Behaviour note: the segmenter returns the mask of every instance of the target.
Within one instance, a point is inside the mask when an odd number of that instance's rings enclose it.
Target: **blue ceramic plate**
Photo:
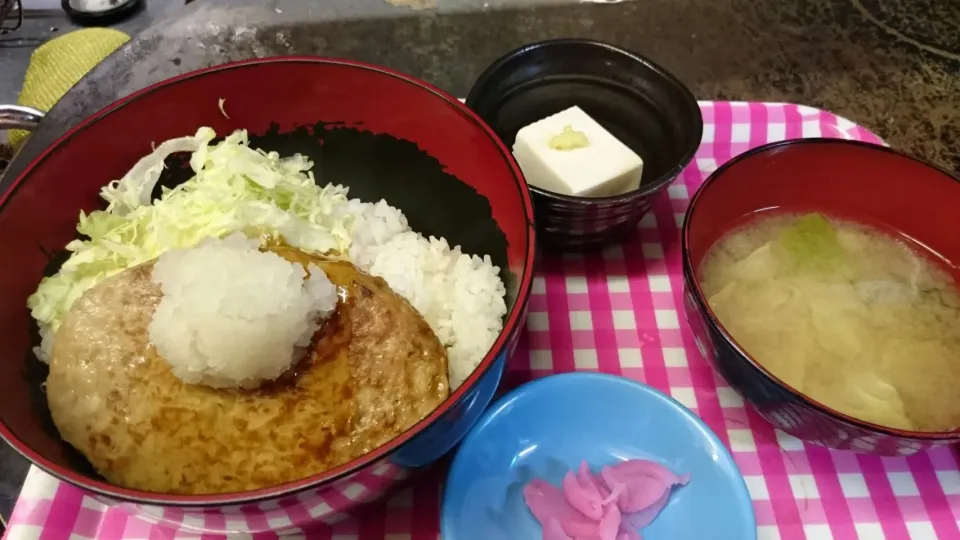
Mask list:
[[[697,416],[673,399],[648,386],[620,377],[598,374],[575,373],[547,377],[519,387],[488,409],[465,439],[454,460],[445,489],[441,520],[443,540],[538,540],[543,532],[523,501],[522,487],[535,476],[559,486],[565,473],[585,459],[596,473],[602,466],[637,457],[657,461],[679,474],[690,473],[693,478],[688,485],[675,489],[669,503],[653,523],[643,530],[644,540],[677,540],[706,538],[756,540],[756,524],[753,509],[744,481],[733,459],[713,432]]]

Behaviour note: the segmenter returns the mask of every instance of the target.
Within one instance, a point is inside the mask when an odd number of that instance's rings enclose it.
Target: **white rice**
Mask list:
[[[493,265],[489,257],[464,254],[458,245],[451,249],[446,239],[426,238],[411,230],[403,213],[382,200],[375,204],[349,200],[343,210],[353,216],[349,259],[362,270],[383,278],[393,290],[408,300],[424,317],[448,352],[450,386],[455,389],[474,371],[491,347],[502,329],[502,320],[507,311],[505,301],[505,287],[499,276],[499,268]]]

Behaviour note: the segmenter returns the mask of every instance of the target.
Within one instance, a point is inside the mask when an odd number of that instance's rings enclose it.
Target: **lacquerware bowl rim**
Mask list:
[[[591,206],[597,204],[619,205],[656,194],[668,187],[693,159],[702,142],[704,124],[701,110],[696,98],[688,87],[674,75],[651,60],[639,54],[602,41],[584,38],[557,38],[544,40],[519,47],[501,56],[483,71],[471,88],[465,101],[469,107],[484,94],[479,91],[496,77],[501,69],[512,61],[539,49],[571,45],[594,48],[626,57],[635,62],[644,65],[656,74],[658,85],[670,86],[681,97],[688,109],[689,117],[685,119],[693,122],[694,133],[689,140],[684,142],[686,147],[678,163],[653,180],[640,185],[638,189],[622,194],[600,197],[584,197],[567,195],[548,191],[531,185],[527,186],[535,196],[570,205]]]
[[[503,328],[494,344],[474,372],[435,410],[404,433],[369,453],[324,473],[270,488],[216,495],[170,495],[125,488],[75,472],[46,459],[15,437],[4,423],[0,421],[0,438],[33,464],[57,478],[93,493],[119,501],[140,504],[175,507],[215,507],[256,503],[292,495],[331,484],[350,475],[373,466],[393,454],[412,439],[432,426],[466,396],[489,373],[513,337],[520,329],[519,323],[526,311],[533,279],[536,236],[532,202],[521,172],[510,152],[487,124],[456,98],[421,80],[388,68],[362,62],[337,58],[313,56],[277,56],[237,61],[192,71],[154,84],[118,100],[93,114],[65,133],[40,154],[14,179],[0,181],[0,213],[20,185],[52,154],[88,127],[144,96],[187,80],[230,70],[248,68],[263,64],[298,63],[342,66],[373,72],[379,75],[398,79],[435,95],[438,104],[445,103],[455,109],[484,133],[497,146],[512,174],[525,211],[526,245],[524,251],[524,273],[520,276],[516,301],[507,314]]]
[[[865,421],[844,414],[799,392],[774,375],[751,357],[730,335],[709,306],[692,263],[689,247],[689,237],[695,212],[701,196],[709,185],[719,181],[729,170],[738,164],[751,159],[762,159],[771,152],[798,146],[833,146],[887,153],[898,159],[905,159],[916,163],[957,182],[960,190],[960,179],[942,168],[925,160],[886,146],[855,140],[818,137],[812,138],[791,139],[764,144],[733,157],[710,174],[692,197],[686,212],[681,232],[682,263],[685,289],[689,291],[695,299],[698,311],[707,319],[709,325],[720,334],[727,345],[759,375],[785,390],[806,407],[837,421],[865,431],[906,439],[927,442],[947,442],[960,441],[960,431],[940,432],[921,432],[896,429]]]
[[[745,519],[754,525],[752,538],[756,538],[755,533],[756,515],[743,474],[730,451],[712,428],[701,418],[688,408],[671,396],[648,384],[622,376],[599,372],[569,372],[550,375],[532,380],[513,389],[490,405],[463,440],[452,461],[448,478],[453,478],[459,469],[468,466],[465,461],[463,449],[480,443],[484,440],[484,429],[496,419],[509,416],[511,405],[520,400],[532,399],[531,394],[539,393],[557,385],[570,385],[576,389],[576,382],[585,381],[596,383],[629,387],[631,392],[661,401],[669,406],[687,421],[693,424],[713,448],[722,453],[734,471],[732,486],[745,503],[743,509]],[[449,480],[444,487],[440,513],[441,535],[450,530],[457,519],[451,515],[452,510],[448,506],[448,500],[452,497],[451,493],[458,486]]]

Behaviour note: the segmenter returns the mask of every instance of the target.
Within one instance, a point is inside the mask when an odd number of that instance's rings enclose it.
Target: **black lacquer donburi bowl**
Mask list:
[[[379,67],[336,59],[289,57],[238,62],[186,74],[142,90],[98,112],[59,139],[16,178],[4,178],[0,190],[0,329],[0,436],[37,466],[111,504],[125,504],[154,519],[193,524],[205,532],[291,532],[314,521],[329,521],[382,494],[410,470],[430,464],[456,445],[490,402],[523,327],[533,272],[535,241],[532,204],[521,174],[512,156],[488,126],[458,100],[414,78]],[[25,303],[44,275],[56,270],[66,244],[74,238],[79,213],[101,208],[100,187],[122,176],[159,141],[193,135],[200,126],[212,126],[221,137],[241,128],[249,131],[252,146],[286,155],[301,153],[313,160],[316,181],[349,186],[351,196],[370,203],[384,199],[405,213],[413,230],[447,239],[468,253],[488,254],[500,271],[507,290],[504,329],[473,374],[438,408],[406,432],[369,453],[329,471],[283,485],[246,492],[190,496],[150,493],[106,483],[59,435],[52,422],[42,386],[47,369],[31,352],[38,339]],[[168,187],[192,175],[169,161],[160,183]]]

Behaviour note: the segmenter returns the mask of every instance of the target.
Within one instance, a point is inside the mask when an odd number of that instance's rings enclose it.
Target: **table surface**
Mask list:
[[[641,381],[670,395],[702,418],[731,452],[745,481],[756,515],[759,540],[802,540],[806,538],[842,540],[931,540],[960,538],[960,475],[957,448],[944,447],[906,457],[880,457],[824,449],[775,431],[722,380],[700,353],[693,334],[683,320],[684,291],[679,236],[685,210],[702,180],[733,156],[762,144],[788,138],[825,136],[878,142],[874,135],[844,119],[814,108],[780,104],[701,102],[705,136],[695,158],[641,221],[633,238],[591,254],[544,253],[538,262],[529,300],[527,322],[500,386],[511,388],[535,378],[574,371],[607,373]],[[176,526],[155,527],[121,509],[108,509],[72,486],[60,484],[47,475],[33,475],[15,512],[9,540],[70,536],[71,540],[131,540],[186,537],[190,534]],[[396,495],[370,504],[330,528],[314,521],[306,536],[314,540],[436,539],[440,529],[438,509],[445,466],[441,464]],[[679,456],[638,445],[674,470],[693,473],[693,482],[674,496],[663,517],[644,532],[651,538],[664,538],[667,532],[688,539],[693,531],[678,529],[677,519],[704,485],[696,482],[710,469],[711,454]],[[230,522],[256,528],[291,523],[336,507],[343,498],[307,498],[294,505],[253,505],[230,515]],[[477,501],[502,524],[482,531],[486,540],[497,540],[535,525],[518,497]],[[500,481],[510,484],[528,474],[551,476],[542,453],[525,454],[527,443],[502,441],[524,455]],[[225,525],[224,515],[163,513],[174,524],[214,527]],[[352,500],[362,500],[368,492],[365,481],[342,487]],[[861,449],[877,442],[865,436],[850,442]],[[592,466],[602,465],[610,456],[592,455]]]
[[[481,70],[497,56],[522,43],[555,36],[594,37],[630,47],[655,59],[686,82],[701,99],[734,99],[804,103],[840,114],[868,127],[895,145],[926,157],[952,170],[960,169],[960,79],[960,3],[937,0],[769,0],[622,0],[353,0],[326,0],[322,3],[293,0],[204,0],[182,9],[183,0],[165,2],[151,0],[144,13],[120,27],[131,33],[182,12],[185,24],[168,27],[170,36],[151,35],[126,67],[133,69],[135,61],[166,77],[175,69],[158,69],[143,59],[164,58],[171,51],[213,62],[218,58],[291,53],[340,55],[378,62],[422,77],[461,96]],[[21,31],[0,38],[0,103],[15,99],[33,46],[72,27],[59,10],[33,11]],[[405,4],[435,6],[418,11],[407,8]],[[26,0],[30,5],[57,0]],[[387,43],[405,43],[404,47],[383,46]],[[90,105],[102,104],[91,96]],[[184,70],[192,64],[184,57]]]
[[[152,0],[143,13],[117,27],[133,34],[145,29],[131,46],[139,56],[107,60],[134,73],[127,81],[138,86],[170,76],[177,71],[232,58],[294,53],[345,56],[376,62],[420,76],[453,93],[463,95],[483,68],[499,55],[523,43],[556,36],[592,37],[616,43],[650,56],[683,79],[699,97],[706,99],[740,99],[805,103],[833,111],[871,129],[893,145],[914,152],[954,171],[960,169],[960,48],[960,3],[931,0],[812,0],[807,2],[735,0],[629,0],[621,3],[561,2],[554,0],[438,0],[422,11],[388,5],[382,0],[328,0],[321,5],[293,0],[208,0],[182,9],[181,3]],[[30,10],[21,31],[0,37],[0,102],[14,101],[33,47],[73,27],[58,9]],[[24,460],[0,443],[0,516],[8,516],[27,468]],[[85,96],[91,111],[116,97],[106,81]],[[183,55],[183,64],[158,66],[168,49]],[[151,65],[150,72],[137,72],[136,65]],[[182,22],[158,24],[182,14]],[[404,43],[404,48],[383,44]],[[389,0],[396,5],[408,0]]]

